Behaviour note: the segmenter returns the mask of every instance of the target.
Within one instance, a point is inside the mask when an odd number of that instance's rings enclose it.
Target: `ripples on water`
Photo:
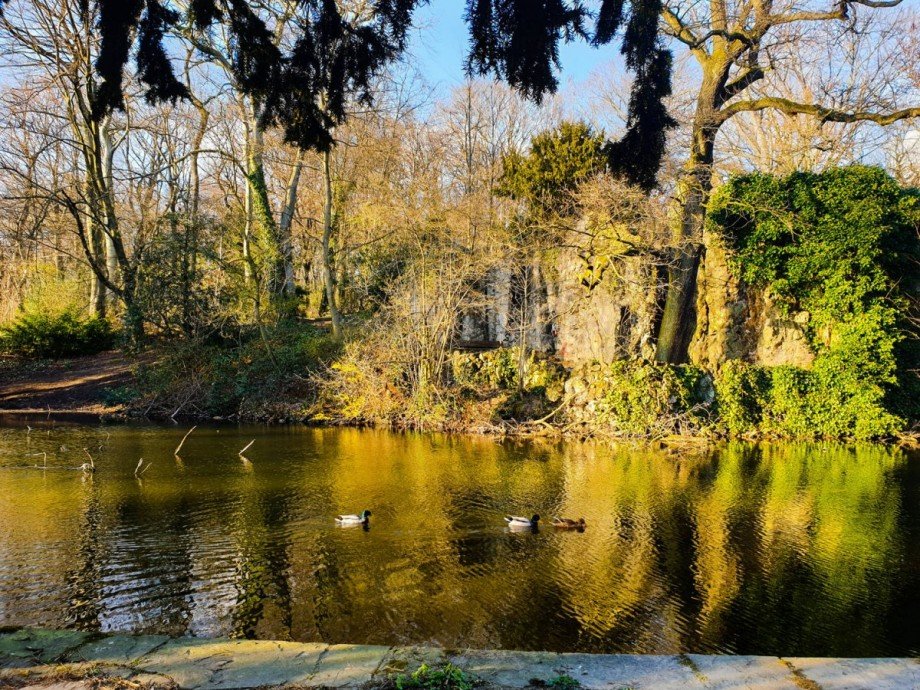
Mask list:
[[[180,460],[171,455],[184,429],[47,425],[27,428],[0,427],[0,624],[314,641],[646,653],[689,652],[851,656],[918,655],[920,646],[920,458],[878,446],[794,445],[732,445],[713,451],[668,452],[587,444],[498,443],[489,439],[297,428],[200,428],[187,440]],[[585,533],[556,533],[547,524],[536,533],[509,533],[501,516],[532,513],[587,518]],[[47,451],[49,466],[79,466],[86,446],[96,456],[97,473],[8,469],[42,460],[29,454]],[[370,530],[335,528],[332,515],[372,509]],[[153,463],[140,482],[132,475],[139,456]],[[236,454],[253,437],[248,464]]]

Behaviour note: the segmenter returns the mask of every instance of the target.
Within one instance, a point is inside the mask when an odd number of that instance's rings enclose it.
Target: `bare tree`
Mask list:
[[[878,48],[870,41],[856,44],[860,52],[844,55],[844,48],[855,43],[845,40],[865,26],[863,12],[891,11],[901,0],[844,0],[830,6],[797,0],[713,0],[705,4],[681,0],[668,0],[662,10],[662,30],[690,53],[700,74],[690,134],[689,152],[673,192],[672,236],[676,249],[669,270],[668,291],[655,354],[660,361],[684,361],[692,332],[696,277],[702,250],[701,244],[705,210],[712,184],[718,132],[730,121],[741,114],[775,111],[791,117],[804,116],[826,123],[874,123],[881,126],[920,116],[920,107],[901,107],[900,78],[891,76],[899,55],[892,49],[884,60],[880,54],[876,64],[889,68],[885,76],[880,72],[854,72],[854,60],[865,64],[865,51]],[[796,52],[819,35],[837,36],[837,42],[824,42],[824,55],[810,63],[816,77],[813,91],[793,94],[778,85],[788,85],[789,65],[799,59]]]

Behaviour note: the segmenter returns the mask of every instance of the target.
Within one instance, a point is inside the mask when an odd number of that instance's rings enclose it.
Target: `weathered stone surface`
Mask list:
[[[343,645],[332,645],[321,655],[315,672],[309,679],[310,685],[317,687],[357,687],[365,684],[374,677],[383,666],[390,652],[390,648],[381,646]]]
[[[434,666],[446,661],[447,656],[444,650],[428,647],[396,647],[390,649],[377,671],[378,676],[382,677],[407,673],[411,673],[423,664]]]
[[[140,673],[132,676],[131,681],[143,688],[154,689],[159,689],[170,690],[176,686],[173,680],[167,677],[155,674],[144,673]]]
[[[761,301],[762,322],[759,326],[759,335],[753,357],[753,361],[760,365],[769,366],[791,365],[809,368],[814,360],[814,355],[801,324],[796,320],[784,317],[768,293],[763,293]]]
[[[249,688],[290,683],[307,683],[322,652],[326,649],[326,645],[240,640],[212,640],[187,639],[171,641],[137,661],[137,667],[145,671],[171,677],[182,689],[203,690],[225,688]]]
[[[690,666],[702,682],[703,687],[713,690],[801,690],[790,668],[775,657],[747,656],[686,655]]]
[[[558,252],[553,270],[547,272],[546,305],[541,305],[544,321],[553,324],[555,350],[566,363],[576,363],[594,360],[609,362],[620,357],[638,354],[649,356],[653,352],[645,350],[648,340],[654,332],[659,279],[655,263],[646,257],[618,256],[613,266],[605,256],[590,256],[586,253],[569,249]],[[542,343],[534,342],[531,335],[529,345],[543,350]],[[608,247],[612,255],[617,253],[617,247]]]
[[[897,690],[920,689],[920,661],[913,659],[870,659],[791,658],[787,660],[795,669],[823,690],[861,690],[868,688],[875,690]]]
[[[562,675],[573,677],[587,690],[704,688],[708,690],[762,689],[767,690],[886,690],[920,688],[920,663],[912,659],[829,659],[687,655],[678,656],[561,654],[542,652],[478,651],[451,652],[432,648],[335,645],[236,640],[172,639],[153,636],[114,635],[96,638],[83,633],[26,630],[0,635],[0,653],[15,665],[0,671],[0,687],[29,685],[32,689],[90,690],[91,682],[59,679],[88,677],[99,681],[95,687],[105,687],[105,678],[128,678],[140,687],[181,688],[185,690],[226,690],[284,686],[304,688],[357,688],[399,673],[410,673],[423,663],[435,666],[448,660],[488,685],[524,690],[535,681],[546,683]],[[57,665],[61,658],[72,660],[64,666]]]
[[[548,682],[564,674],[573,678],[587,690],[607,690],[623,688],[654,688],[664,690],[703,687],[694,673],[675,656],[560,654],[541,652],[502,652],[474,651],[451,656],[450,661],[464,670],[487,683],[510,688],[524,688],[536,681]]]
[[[808,368],[815,359],[803,329],[810,319],[810,314],[802,312],[789,319],[785,316],[768,292],[744,285],[737,277],[731,266],[730,253],[717,233],[706,231],[703,238],[706,249],[698,277],[696,330],[690,348],[691,361],[712,370],[718,369],[728,359],[740,359],[765,366],[792,365]]]
[[[13,666],[34,663],[49,663],[59,660],[69,651],[83,643],[91,636],[87,633],[76,631],[55,631],[36,629],[24,629],[0,635],[0,666]]]
[[[552,678],[559,674],[553,671],[560,658],[560,654],[542,652],[486,651],[472,650],[449,655],[449,661],[477,678],[492,684],[519,688],[528,686],[533,678]]]
[[[113,664],[128,664],[133,662],[169,641],[169,636],[147,635],[138,636],[126,635],[113,635],[89,642],[69,652],[66,656],[67,660],[75,662],[85,661],[90,662],[99,662]]]
[[[553,676],[567,675],[580,682],[582,687],[591,690],[630,688],[653,688],[663,690],[703,687],[693,670],[676,656],[652,655],[607,655],[561,654],[553,669]]]

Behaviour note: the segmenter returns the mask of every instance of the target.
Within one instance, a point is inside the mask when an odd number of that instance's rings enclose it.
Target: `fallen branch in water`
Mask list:
[[[144,461],[143,458],[140,458],[136,467],[134,471],[134,476],[139,479],[149,468],[153,463],[148,463],[145,468],[143,465]]]
[[[174,452],[175,457],[176,455],[177,457],[186,440],[189,436],[197,427],[195,424],[183,437],[180,443],[176,448]]]
[[[255,439],[253,439],[250,443],[246,445],[243,449],[239,451],[238,455],[242,457],[246,450],[247,450],[255,443]]]

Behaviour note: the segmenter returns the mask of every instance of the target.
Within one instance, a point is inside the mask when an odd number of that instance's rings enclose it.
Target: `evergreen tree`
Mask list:
[[[605,141],[603,136],[594,132],[590,126],[581,122],[564,122],[557,128],[537,135],[532,139],[530,152],[526,155],[512,153],[502,158],[503,172],[496,190],[498,194],[524,202],[529,216],[535,221],[550,215],[571,215],[575,210],[575,193],[581,183],[604,170],[606,166]]]

